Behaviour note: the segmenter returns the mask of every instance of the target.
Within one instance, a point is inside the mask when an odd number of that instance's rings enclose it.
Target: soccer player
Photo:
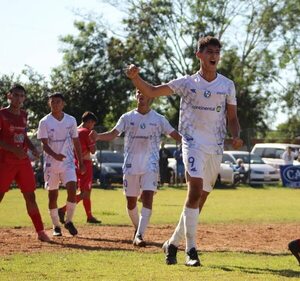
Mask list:
[[[76,201],[77,203],[82,200],[86,214],[88,223],[101,223],[101,221],[96,218],[92,215],[91,204],[91,192],[93,176],[93,167],[91,158],[91,154],[94,154],[96,150],[95,142],[90,139],[89,135],[98,121],[96,116],[92,112],[86,111],[82,116],[82,123],[79,125],[78,130],[79,139],[81,146],[82,156],[86,170],[85,174],[81,174],[79,168],[76,169],[77,177],[77,185],[81,192],[76,195]],[[64,223],[64,219],[66,210],[66,205],[63,207],[58,209],[59,218],[61,223]],[[78,168],[78,161],[76,157],[76,165]]]
[[[149,97],[169,96],[175,91],[181,98],[179,125],[179,131],[182,136],[183,159],[187,176],[188,193],[179,223],[172,237],[164,244],[163,248],[166,254],[166,264],[177,264],[176,253],[181,238],[185,236],[186,244],[186,266],[200,266],[200,262],[196,248],[196,232],[199,213],[213,187],[218,174],[222,157],[224,138],[226,134],[226,120],[232,137],[232,146],[236,149],[242,146],[242,141],[239,137],[240,128],[237,116],[235,89],[233,81],[216,72],[220,56],[221,44],[217,38],[207,36],[199,39],[196,54],[201,63],[200,70],[194,74],[173,80],[164,85],[154,86],[143,80],[139,75],[139,68],[133,64],[128,66],[126,73],[136,87]]]
[[[67,188],[66,219],[64,226],[73,236],[78,233],[72,221],[76,205],[76,180],[75,163],[73,147],[74,147],[77,156],[79,168],[81,173],[85,172],[78,135],[77,126],[75,118],[63,112],[65,104],[64,96],[60,93],[54,93],[49,95],[48,103],[50,107],[51,111],[50,113],[40,120],[37,135],[42,142],[44,153],[44,171],[45,187],[48,191],[49,202],[48,206],[50,215],[53,225],[53,236],[61,236],[62,234],[59,220],[57,203],[58,193],[60,182]]]
[[[38,235],[38,239],[45,242],[50,242],[50,239],[45,232],[40,213],[36,202],[35,195],[36,182],[30,160],[27,154],[28,147],[36,158],[40,154],[27,136],[27,113],[21,109],[26,97],[26,91],[23,86],[16,84],[11,88],[7,94],[7,98],[10,105],[0,110],[0,203],[8,190],[14,179],[19,187],[22,193],[26,203],[27,212],[31,219]]]
[[[153,197],[157,189],[158,176],[159,170],[159,146],[161,138],[161,134],[169,135],[177,141],[181,142],[181,137],[178,133],[163,116],[150,108],[153,99],[145,96],[138,90],[136,92],[137,108],[122,115],[116,125],[111,131],[98,134],[95,132],[91,136],[96,140],[107,141],[111,141],[123,132],[125,132],[124,155],[123,173],[124,173],[123,181],[124,191],[127,201],[127,211],[135,230],[133,245],[140,247],[145,247],[146,243],[143,239],[144,234],[152,213],[152,209]],[[143,195],[141,198],[143,206],[139,217],[137,203],[137,199],[141,191]]]
[[[288,245],[288,247],[291,252],[295,257],[297,260],[300,266],[300,239],[298,239],[296,240],[291,241]]]

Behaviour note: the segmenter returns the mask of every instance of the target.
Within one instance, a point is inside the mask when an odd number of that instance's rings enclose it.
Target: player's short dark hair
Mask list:
[[[218,38],[211,36],[204,36],[199,38],[197,46],[197,50],[198,52],[202,52],[207,46],[215,46],[220,48],[220,49],[222,48],[222,44],[220,42]]]
[[[95,122],[96,123],[98,122],[98,118],[95,115],[95,114],[89,111],[87,111],[83,113],[82,118],[82,122],[86,122],[91,120]]]
[[[65,99],[62,93],[60,92],[55,92],[53,93],[49,93],[48,95],[48,99],[55,97],[61,98],[64,102],[65,100]]]
[[[10,89],[9,92],[9,93],[13,93],[17,91],[23,91],[26,95],[26,91],[25,89],[22,85],[18,84],[13,84]]]

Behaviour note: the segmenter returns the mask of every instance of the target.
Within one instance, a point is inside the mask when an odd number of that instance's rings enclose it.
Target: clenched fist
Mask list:
[[[130,64],[126,69],[126,74],[129,79],[133,79],[138,76],[139,72],[139,68],[133,64]]]

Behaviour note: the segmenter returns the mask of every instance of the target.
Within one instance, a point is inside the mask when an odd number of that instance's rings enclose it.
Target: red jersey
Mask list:
[[[27,135],[27,113],[22,109],[19,115],[11,113],[8,108],[0,109],[0,140],[10,145],[17,147],[22,147],[27,152],[27,145],[26,141]],[[20,160],[15,154],[0,147],[0,162],[3,162],[28,161],[28,158]]]
[[[95,142],[91,141],[89,135],[91,131],[91,130],[88,129],[83,127],[79,127],[81,128],[78,128],[79,141],[80,141],[82,153],[83,159],[87,160],[86,155],[89,155],[90,151],[90,148],[95,145]]]

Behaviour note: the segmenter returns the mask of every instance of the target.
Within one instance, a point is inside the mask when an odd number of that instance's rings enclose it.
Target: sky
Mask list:
[[[62,55],[59,51],[60,46],[59,37],[69,34],[76,34],[76,30],[73,25],[74,21],[82,19],[82,15],[90,13],[94,13],[98,15],[103,15],[104,20],[116,26],[121,19],[121,13],[111,6],[98,0],[0,0],[0,36],[1,40],[0,49],[0,75],[13,73],[20,74],[21,70],[27,65],[31,66],[35,71],[48,77],[52,68],[60,64],[62,59]]]
[[[0,76],[4,74],[20,74],[27,64],[37,72],[48,78],[52,68],[58,66],[62,61],[62,53],[59,52],[61,45],[58,37],[70,34],[76,34],[77,32],[73,24],[75,20],[83,20],[83,15],[92,13],[95,15],[100,16],[103,21],[109,23],[111,28],[118,29],[123,15],[120,11],[100,0],[0,0],[0,36],[1,40],[0,49]],[[284,114],[278,112],[278,117],[272,125],[273,129],[278,124],[284,122],[288,117]]]

